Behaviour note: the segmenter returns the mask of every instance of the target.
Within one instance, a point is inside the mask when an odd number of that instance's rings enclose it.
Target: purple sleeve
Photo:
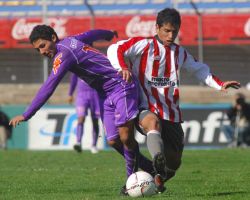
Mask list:
[[[70,83],[69,91],[68,95],[71,96],[73,96],[73,94],[75,90],[77,84],[78,78],[75,74],[72,73]]]
[[[56,56],[54,60],[52,72],[51,73],[46,81],[41,87],[32,102],[23,114],[24,117],[26,121],[27,120],[31,118],[46,102],[53,93],[59,83],[72,65],[74,65],[76,62],[75,58],[73,57],[71,52],[67,51],[65,51]]]
[[[76,39],[81,41],[87,44],[92,45],[93,42],[99,40],[104,40],[111,41],[114,36],[114,32],[109,30],[106,30],[98,29],[96,30],[91,30],[87,32],[82,33],[74,36]]]

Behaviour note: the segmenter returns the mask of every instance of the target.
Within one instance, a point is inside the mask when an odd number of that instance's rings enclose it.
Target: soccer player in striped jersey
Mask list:
[[[238,89],[240,87],[240,83],[236,81],[222,81],[211,73],[208,65],[197,61],[193,56],[189,54],[187,50],[174,42],[181,26],[181,18],[179,12],[172,8],[167,8],[160,11],[157,16],[156,23],[156,35],[150,38],[140,37],[136,37],[126,40],[120,41],[110,46],[107,53],[109,59],[114,67],[119,70],[125,80],[131,80],[131,72],[136,76],[139,82],[140,96],[140,113],[138,118],[141,132],[147,136],[147,143],[148,149],[153,159],[153,163],[155,170],[160,176],[155,177],[160,191],[164,190],[163,182],[168,180],[175,175],[176,170],[180,167],[182,154],[184,145],[184,134],[181,125],[182,119],[179,104],[179,70],[184,69],[191,73],[199,80],[203,82],[207,85],[218,90],[225,91],[230,87]]]
[[[123,148],[120,152],[125,158],[126,163],[127,175],[128,176],[135,172],[138,168],[139,150],[138,145],[134,137],[134,120],[138,112],[138,96],[136,84],[133,81],[129,82],[125,81],[117,72],[110,63],[106,56],[90,46],[82,42],[82,38],[85,33],[79,35],[67,37],[61,40],[60,41],[54,29],[46,25],[37,25],[32,31],[29,38],[32,45],[41,55],[51,58],[53,61],[53,68],[48,78],[43,84],[31,103],[22,115],[15,116],[11,119],[9,124],[15,127],[21,122],[29,120],[46,102],[53,93],[56,88],[67,72],[71,72],[75,74],[98,92],[100,103],[100,110],[101,116],[106,132],[107,140],[119,138]]]

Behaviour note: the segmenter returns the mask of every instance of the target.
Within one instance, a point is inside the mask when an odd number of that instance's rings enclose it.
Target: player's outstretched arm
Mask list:
[[[235,81],[227,81],[223,83],[221,90],[222,92],[226,92],[228,88],[231,88],[238,89],[242,86],[241,85],[239,82]]]
[[[25,120],[24,116],[20,115],[14,117],[10,120],[9,125],[11,125],[15,127],[18,125],[19,125],[19,123]]]

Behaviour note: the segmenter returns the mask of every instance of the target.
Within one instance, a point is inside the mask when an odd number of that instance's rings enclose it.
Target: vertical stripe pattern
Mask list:
[[[128,68],[125,61],[125,57],[129,59],[133,73],[138,77],[140,84],[140,99],[142,107],[148,106],[151,111],[157,113],[160,117],[160,118],[174,122],[181,122],[182,118],[179,103],[179,70],[184,67],[190,71],[197,72],[196,77],[203,79],[207,77],[212,77],[212,81],[207,81],[211,86],[215,87],[224,83],[216,77],[211,75],[209,71],[202,63],[196,62],[184,48],[176,44],[166,47],[155,38],[147,38],[137,37],[124,41],[120,41],[116,50],[117,58],[110,57],[109,59],[124,69]]]

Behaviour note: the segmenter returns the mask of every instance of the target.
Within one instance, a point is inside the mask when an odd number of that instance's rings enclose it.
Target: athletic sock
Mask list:
[[[163,153],[164,150],[163,143],[160,132],[156,130],[152,130],[147,133],[147,137],[146,141],[149,152],[152,158],[154,158],[155,155],[160,152]]]
[[[83,134],[83,127],[84,129],[83,124],[77,124],[76,135],[77,143],[81,143],[82,138]]]
[[[137,143],[137,147],[139,152],[138,153],[138,167],[142,169],[142,170],[147,172],[151,174],[153,174],[154,170],[153,165],[151,160],[150,160],[146,157],[139,151],[139,147]],[[120,147],[114,147],[115,150],[119,153],[125,158],[124,153],[124,147],[122,146],[118,146]]]
[[[96,146],[98,138],[98,132],[97,134],[95,130],[93,130],[92,141],[92,146]]]
[[[93,120],[93,131],[92,140],[93,138],[92,142],[92,146],[96,146],[99,134],[99,128],[98,119],[94,119],[96,120]]]
[[[133,173],[137,171],[138,171],[138,148],[134,148],[133,150],[128,149],[124,147],[124,157],[126,162],[126,166],[127,176],[128,177]]]
[[[125,157],[124,154],[124,148],[121,144],[121,146],[118,147],[118,146],[113,147],[114,149],[124,157]]]

